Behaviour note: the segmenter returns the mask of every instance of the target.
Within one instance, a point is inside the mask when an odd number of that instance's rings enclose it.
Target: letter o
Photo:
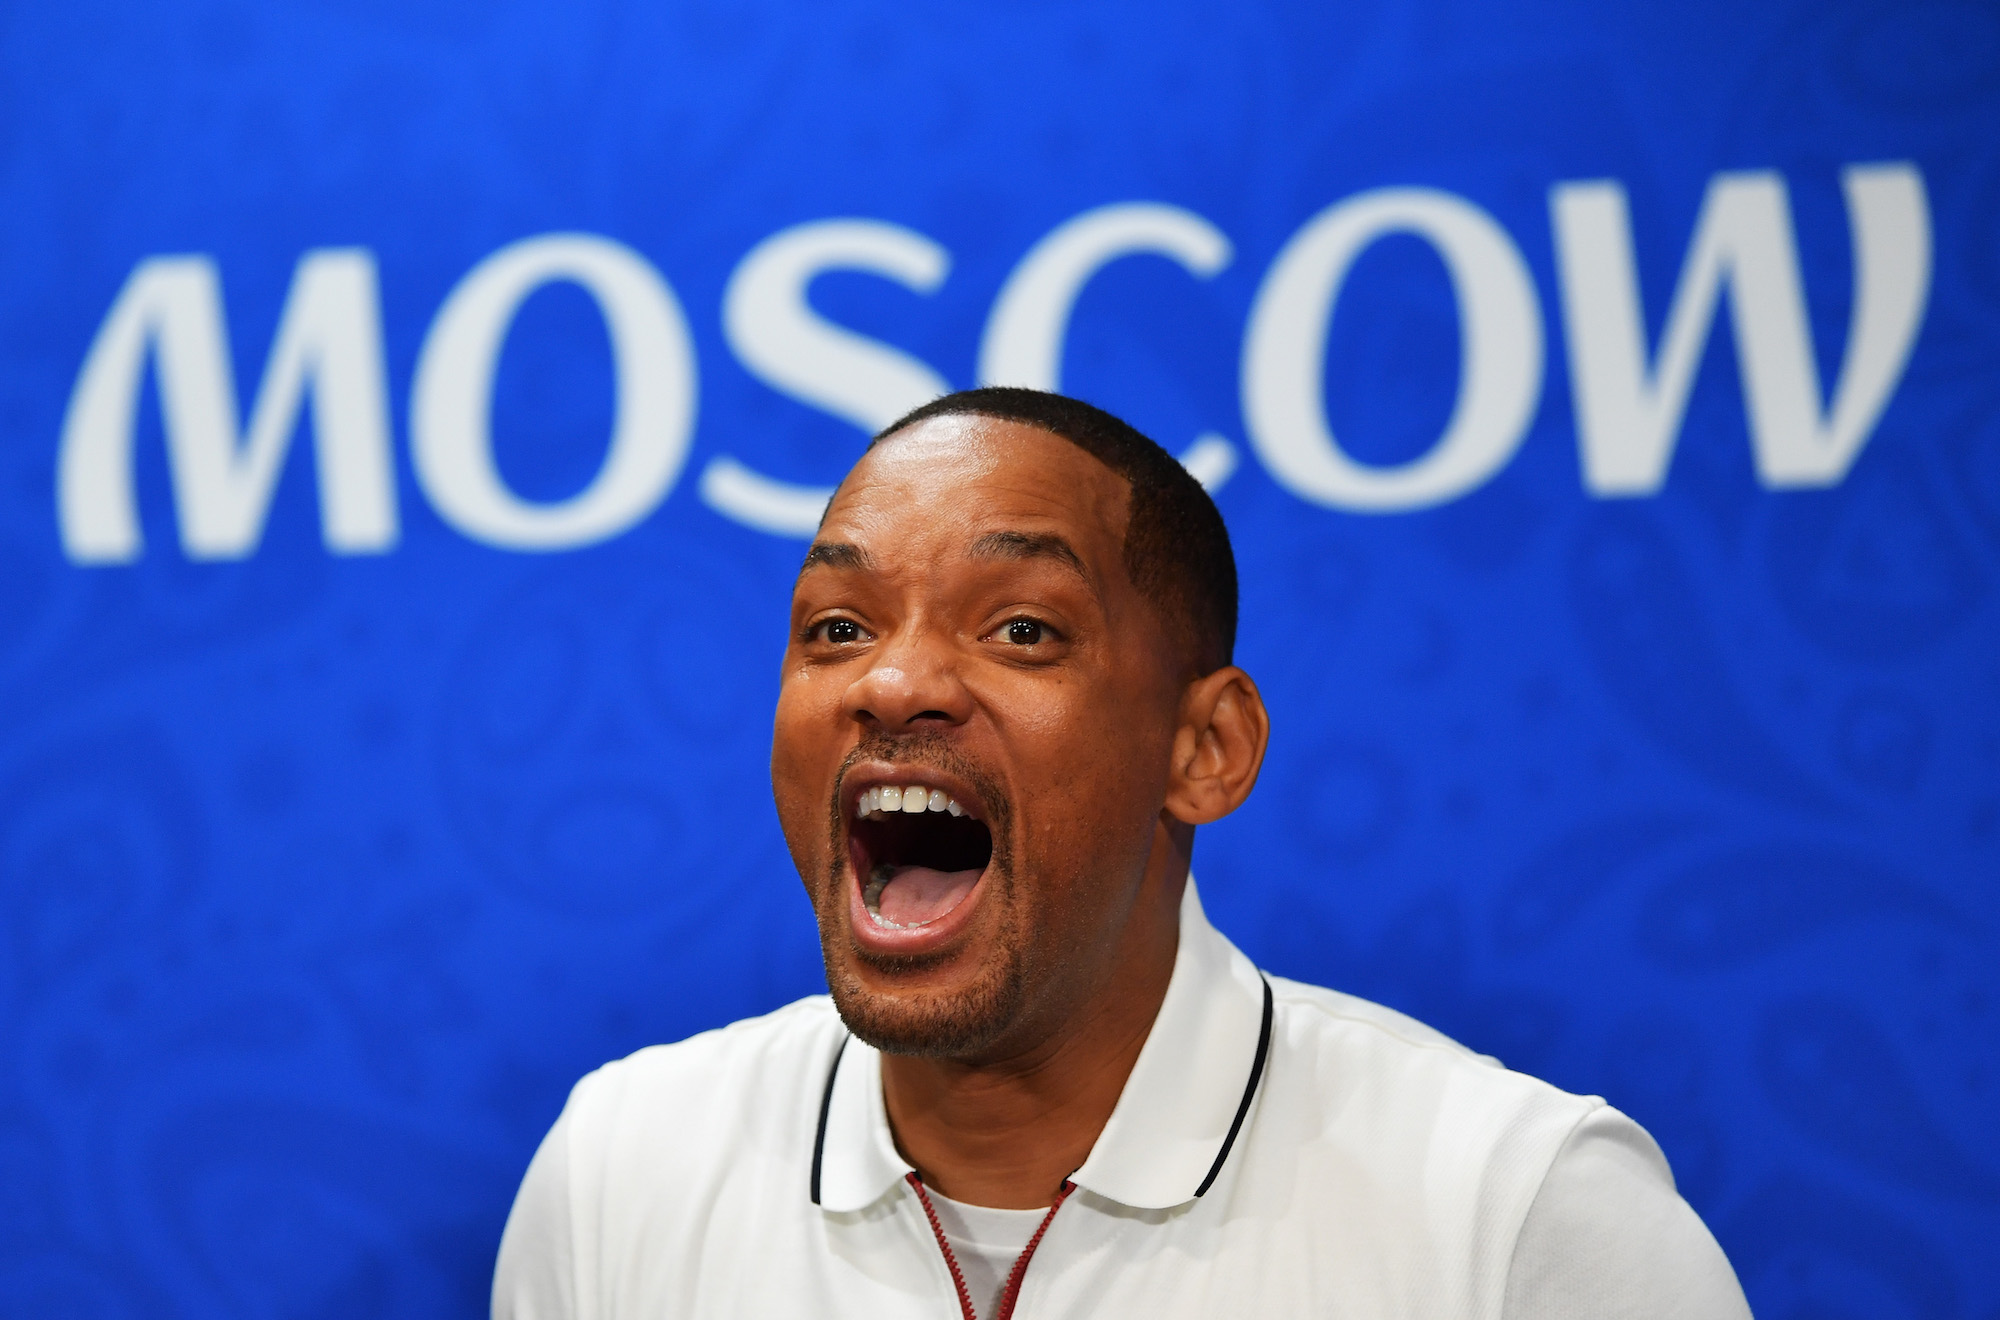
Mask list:
[[[643,257],[615,241],[588,234],[551,234],[518,241],[492,254],[466,275],[443,303],[424,341],[415,371],[411,410],[412,454],[418,482],[441,517],[472,539],[512,550],[547,551],[583,546],[613,537],[644,519],[671,490],[688,452],[696,403],[697,379],[692,342],[682,310],[669,286]],[[494,463],[490,421],[491,393],[499,352],[521,303],[535,290],[553,281],[572,281],[594,297],[605,319],[613,357],[616,401],[611,437],[603,463],[588,485],[575,495],[549,504],[524,501],[506,486]]]
[[[1488,214],[1463,199],[1438,190],[1408,188],[1365,191],[1315,215],[1282,249],[1259,288],[1246,331],[1242,368],[1243,405],[1249,438],[1278,483],[1310,502],[1354,512],[1389,512],[1424,508],[1456,498],[1483,483],[1511,458],[1524,437],[1541,394],[1544,345],[1540,309],[1529,272],[1510,237]],[[1461,324],[1460,383],[1454,409],[1439,441],[1419,459],[1386,469],[1357,463],[1340,448],[1324,413],[1323,372],[1329,326],[1340,289],[1354,260],[1374,241],[1394,233],[1412,233],[1433,245],[1450,273]]]

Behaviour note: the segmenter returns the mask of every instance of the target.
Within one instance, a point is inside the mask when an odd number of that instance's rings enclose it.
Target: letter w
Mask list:
[[[75,563],[116,563],[134,561],[143,549],[133,483],[134,424],[138,392],[149,353],[156,362],[167,453],[183,548],[194,559],[234,559],[252,554],[260,541],[276,480],[307,391],[311,389],[323,536],[328,549],[347,554],[383,552],[396,543],[398,532],[375,265],[371,254],[358,248],[308,251],[297,266],[250,420],[242,439],[217,269],[207,256],[158,257],[141,261],[117,297],[82,366],[65,418],[58,463],[57,506],[64,550]]]
[[[1734,334],[1757,472],[1767,488],[1827,486],[1841,480],[1861,450],[1903,372],[1927,303],[1931,273],[1931,233],[1923,179],[1913,164],[1895,163],[1847,168],[1843,183],[1854,247],[1854,301],[1845,356],[1829,410],[1824,413],[1785,183],[1775,172],[1718,174],[1708,189],[1661,337],[1658,360],[1649,368],[1626,196],[1616,181],[1558,184],[1551,198],[1573,394],[1585,484],[1597,495],[1646,495],[1662,486],[1721,290],[1729,285]]]

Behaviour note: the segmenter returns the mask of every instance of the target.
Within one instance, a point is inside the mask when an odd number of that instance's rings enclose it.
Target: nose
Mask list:
[[[899,630],[875,649],[864,672],[855,678],[844,695],[843,709],[850,719],[886,732],[906,732],[918,727],[962,724],[969,715],[971,702],[956,664],[956,650],[947,639],[928,627],[915,626]]]

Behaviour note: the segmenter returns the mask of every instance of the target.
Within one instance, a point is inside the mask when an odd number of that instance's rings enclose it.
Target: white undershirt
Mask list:
[[[1614,1110],[1603,1107],[1580,1123],[1549,1169],[1519,1232],[1505,1287],[1503,1320],[1751,1320],[1729,1262],[1690,1207],[1676,1194],[1666,1165],[1640,1129]],[[496,1320],[590,1320],[609,1311],[579,1309],[575,1291],[568,1113],[531,1164],[502,1243],[492,1313]],[[1047,1210],[1009,1210],[963,1205],[931,1192],[931,1200],[981,1320],[989,1320],[1014,1264]]]
[[[957,1261],[978,1320],[985,1320],[993,1315],[1015,1263],[1048,1213],[1047,1208],[1022,1210],[992,1208],[959,1203],[926,1188],[945,1237]]]

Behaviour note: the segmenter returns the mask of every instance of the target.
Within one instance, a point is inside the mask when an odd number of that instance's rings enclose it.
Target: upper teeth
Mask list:
[[[857,805],[857,816],[864,817],[879,813],[902,812],[912,814],[943,811],[957,817],[965,814],[964,807],[941,790],[918,785],[900,786],[889,785],[870,788],[863,793]]]

